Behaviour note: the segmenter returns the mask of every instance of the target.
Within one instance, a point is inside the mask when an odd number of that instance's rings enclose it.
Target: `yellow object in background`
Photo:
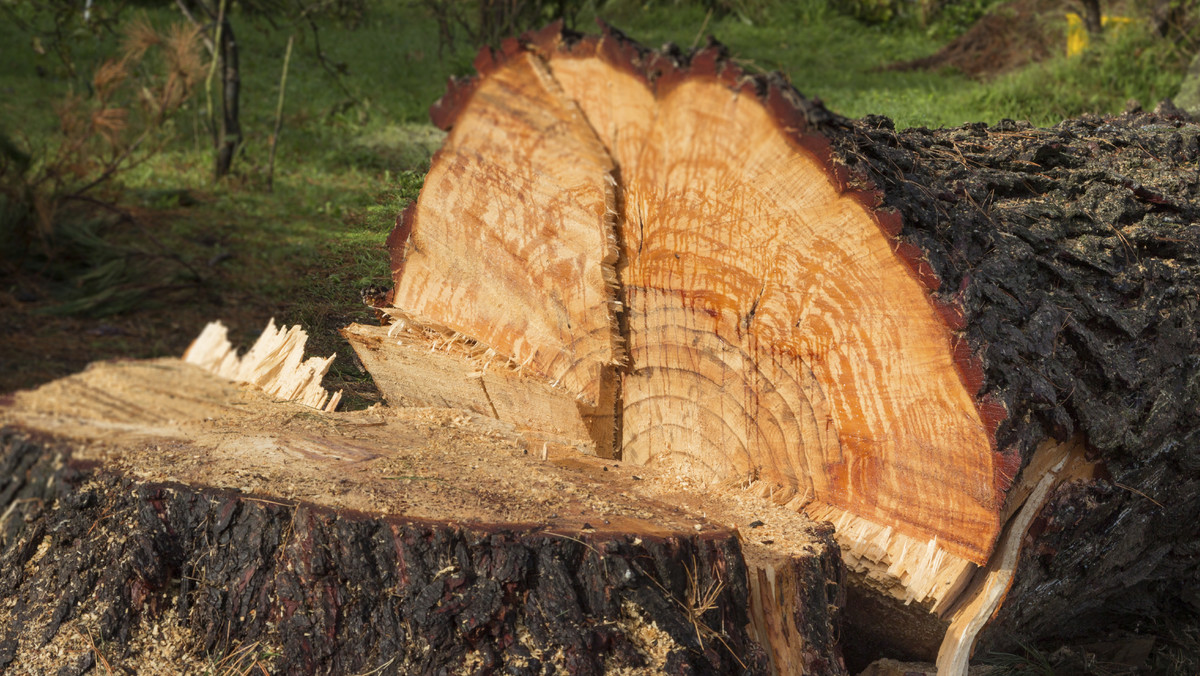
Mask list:
[[[1082,17],[1075,13],[1067,13],[1067,47],[1066,54],[1068,58],[1076,56],[1083,52],[1088,47],[1090,36],[1084,25]],[[1102,15],[1101,20],[1102,28],[1109,30],[1117,30],[1138,20],[1128,17]]]

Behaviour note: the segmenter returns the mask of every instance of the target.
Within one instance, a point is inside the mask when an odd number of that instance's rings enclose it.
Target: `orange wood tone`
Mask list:
[[[546,33],[486,71],[453,119],[453,131],[422,192],[411,240],[420,254],[433,213],[452,223],[436,236],[526,242],[582,231],[561,226],[568,207],[598,215],[598,201],[575,203],[576,194],[499,210],[485,203],[525,191],[529,148],[562,144],[572,155],[564,170],[616,176],[616,261],[628,362],[620,371],[621,453],[627,462],[669,464],[716,486],[765,481],[777,502],[843,510],[976,563],[985,563],[998,533],[1002,495],[998,491],[991,429],[957,367],[953,332],[927,288],[936,283],[895,239],[894,216],[874,214],[867,193],[846,190],[844,172],[831,164],[827,142],[781,118],[779,99],[761,98],[700,55],[687,72],[665,70],[653,84],[612,34],[562,46]],[[427,314],[519,360],[551,341],[522,337],[522,323],[531,315],[570,311],[567,322],[598,338],[609,316],[595,294],[561,305],[562,292],[614,257],[602,246],[571,239],[561,245],[584,261],[563,277],[530,257],[527,277],[494,270],[485,249],[453,245],[454,271],[414,267],[412,254],[398,273],[396,307]],[[601,384],[586,381],[597,363],[619,362],[616,351],[583,350],[565,339],[556,357],[531,363],[584,397],[593,397]],[[508,84],[518,77],[542,83],[542,63],[553,84],[541,87],[568,100]],[[496,306],[488,315],[461,300],[485,290]],[[565,120],[560,125],[529,125],[535,105]],[[533,255],[564,255],[557,246],[539,240]],[[601,146],[610,164],[580,151]],[[565,112],[578,106],[586,131]],[[538,157],[564,159],[565,155],[545,150]],[[463,164],[464,155],[489,164]],[[541,126],[540,145],[530,140]]]
[[[602,366],[619,362],[623,354],[614,322],[616,241],[612,230],[614,190],[611,160],[572,101],[565,97],[537,57],[522,53],[482,83],[436,157],[407,227],[399,231],[403,253],[393,299],[395,306],[458,331],[555,380],[594,403],[599,399]]]

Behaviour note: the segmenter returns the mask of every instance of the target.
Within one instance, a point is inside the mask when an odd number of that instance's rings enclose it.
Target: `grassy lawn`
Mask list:
[[[441,133],[427,124],[426,109],[441,94],[447,76],[470,74],[474,50],[459,39],[455,49],[439,44],[435,19],[418,2],[373,2],[355,25],[323,20],[319,39],[328,63],[318,60],[313,34],[288,22],[237,12],[233,17],[241,52],[243,145],[231,176],[216,184],[210,178],[212,155],[202,90],[169,122],[170,140],[160,151],[122,174],[100,195],[133,214],[137,222],[105,225],[97,231],[106,242],[140,248],[154,267],[178,268],[189,281],[182,288],[134,290],[122,304],[86,294],[88,264],[38,254],[0,261],[0,310],[9,318],[0,329],[0,393],[31,386],[80,369],[93,359],[178,355],[207,320],[222,319],[245,347],[271,317],[307,328],[313,352],[340,354],[327,385],[346,389],[350,406],[365,406],[379,397],[335,331],[350,322],[373,320],[359,296],[366,287],[390,284],[384,240],[401,209],[415,197]],[[884,114],[901,126],[936,126],[1019,117],[1050,125],[1065,115],[1119,110],[1126,98],[1139,95],[1148,104],[1172,93],[1181,78],[1181,48],[1132,37],[1069,63],[1063,58],[985,83],[952,72],[884,71],[882,65],[932,54],[945,40],[914,24],[871,26],[834,11],[819,0],[780,5],[753,21],[736,14],[713,18],[700,3],[611,1],[597,13],[645,44],[696,44],[707,34],[717,35],[748,68],[785,71],[800,90],[848,116]],[[0,130],[34,156],[51,146],[60,122],[54,112],[67,94],[90,95],[91,73],[120,46],[121,34],[77,28],[70,38],[72,72],[47,44],[48,25],[25,14],[28,25],[0,20]],[[266,190],[268,154],[285,46],[290,34],[295,37],[272,193]],[[183,20],[169,3],[145,14],[156,27]],[[592,16],[580,16],[580,28],[592,29]],[[73,302],[83,312],[64,313],[64,302]]]

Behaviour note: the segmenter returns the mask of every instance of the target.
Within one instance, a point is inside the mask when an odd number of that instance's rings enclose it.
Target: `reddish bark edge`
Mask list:
[[[698,79],[714,80],[740,94],[753,95],[777,124],[779,130],[798,151],[810,155],[827,174],[838,193],[858,203],[873,220],[911,276],[926,290],[925,298],[947,331],[957,376],[973,400],[992,447],[996,486],[1009,484],[1004,454],[996,447],[996,431],[1009,413],[1000,403],[978,398],[984,387],[984,364],[965,339],[966,316],[959,299],[939,296],[943,284],[921,248],[903,239],[904,217],[895,209],[883,208],[884,194],[862,170],[853,170],[840,160],[822,129],[846,127],[850,122],[825,108],[820,99],[804,97],[782,73],[754,74],[748,73],[730,57],[725,46],[710,37],[704,46],[686,53],[671,43],[660,50],[651,50],[599,19],[600,35],[584,35],[565,29],[561,21],[504,41],[499,49],[484,46],[474,60],[478,75],[465,79],[452,79],[445,94],[430,110],[435,125],[448,131],[468,104],[480,81],[519,53],[532,52],[548,60],[556,58],[594,58],[638,80],[659,100],[684,83]],[[412,228],[411,216],[405,216],[387,242],[392,252],[394,280],[399,278],[403,268],[403,251],[398,253],[394,241],[402,246]]]

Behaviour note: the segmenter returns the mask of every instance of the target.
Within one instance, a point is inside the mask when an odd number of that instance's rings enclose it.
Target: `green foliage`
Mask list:
[[[110,40],[118,34],[121,21],[127,17],[126,2],[97,2],[85,13],[81,4],[74,0],[2,0],[0,4],[0,14],[10,25],[23,33],[34,52],[42,56],[52,55],[57,61],[56,68],[73,78],[88,74],[88,63],[79,64],[81,53],[85,60],[89,53],[88,47],[99,41]]]
[[[882,24],[890,22],[900,16],[905,4],[900,0],[847,0],[842,3],[838,3],[841,9],[845,12],[859,20],[869,24]]]
[[[123,243],[112,233],[111,218],[97,217],[98,211],[117,214],[122,222],[138,225],[137,218],[117,207],[111,197],[95,197],[102,192],[114,193],[117,178],[160,150],[173,136],[173,118],[191,95],[202,69],[196,30],[179,25],[160,31],[142,17],[122,25],[120,50],[94,68],[87,97],[68,92],[53,105],[58,125],[53,133],[37,139],[25,137],[21,143],[4,136],[0,145],[0,259],[17,268],[35,266],[54,281],[72,280],[66,292],[73,300],[57,308],[65,312],[100,315],[124,311],[154,291],[181,285],[180,268],[158,259],[181,260],[165,251],[152,253],[133,243]],[[152,235],[141,231],[137,239],[155,241]]]
[[[179,291],[190,296],[204,280],[193,268],[174,252],[163,249],[142,227],[126,228],[123,220],[79,214],[60,220],[56,235],[57,256],[41,264],[43,274],[63,283],[57,286],[60,303],[47,307],[45,311],[52,314],[91,317],[104,317],[133,310],[155,308]]]
[[[471,46],[489,45],[497,48],[502,40],[545,25],[556,20],[562,20],[567,27],[574,28],[580,12],[586,8],[594,8],[594,0],[422,0],[422,4],[432,15],[436,22],[440,51],[447,48],[451,51],[464,44]]]

